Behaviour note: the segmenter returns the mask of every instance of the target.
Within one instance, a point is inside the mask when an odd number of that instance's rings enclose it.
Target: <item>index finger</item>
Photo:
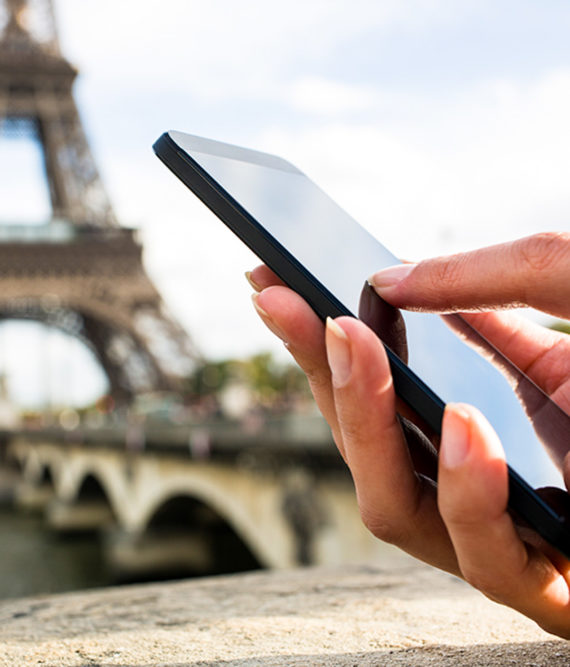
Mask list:
[[[505,307],[530,306],[564,319],[570,317],[570,233],[539,234],[508,243],[488,247],[479,250],[426,260],[414,265],[400,265],[379,271],[370,278],[370,282],[380,296],[395,306],[408,309],[447,312],[491,309]]]
[[[251,271],[246,272],[246,277],[251,286],[258,292],[260,292],[267,287],[277,285],[285,286],[285,283],[270,269],[265,265],[260,265]]]

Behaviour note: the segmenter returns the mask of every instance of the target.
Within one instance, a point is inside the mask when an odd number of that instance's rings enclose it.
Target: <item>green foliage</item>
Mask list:
[[[226,384],[231,376],[231,360],[211,362],[206,361],[195,370],[194,373],[187,378],[187,390],[191,397],[202,397],[218,394]]]
[[[207,361],[197,368],[187,380],[187,393],[192,403],[207,398],[215,398],[227,387],[232,384],[241,384],[249,389],[257,402],[261,405],[270,408],[291,403],[294,399],[307,399],[310,395],[305,376],[298,367],[288,363],[278,363],[270,353],[260,353],[243,360],[232,359],[219,361]]]

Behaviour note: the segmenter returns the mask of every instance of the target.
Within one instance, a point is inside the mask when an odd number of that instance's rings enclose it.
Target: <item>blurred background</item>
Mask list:
[[[570,211],[570,46],[570,9],[566,2],[411,0],[336,0],[286,3],[174,0],[80,0],[0,0],[0,412],[1,444],[0,597],[156,578],[365,559],[381,550],[360,529],[348,479],[308,395],[305,382],[253,313],[243,272],[258,262],[155,158],[150,147],[164,130],[175,129],[279,154],[299,166],[396,254],[410,260],[498,242],[540,231],[567,230]]]

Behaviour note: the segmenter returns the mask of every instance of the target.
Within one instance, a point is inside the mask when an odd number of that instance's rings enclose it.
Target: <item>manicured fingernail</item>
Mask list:
[[[450,404],[446,407],[443,424],[443,429],[439,454],[441,462],[446,468],[452,469],[461,466],[465,461],[469,452],[470,446],[470,425],[471,417],[469,413],[459,405]]]
[[[417,265],[415,264],[399,264],[379,271],[371,276],[368,281],[373,287],[379,290],[389,289],[396,286],[402,281],[414,270]]]
[[[245,271],[245,276],[248,282],[253,289],[257,292],[261,292],[263,289],[263,287],[257,283],[252,279],[252,276],[251,271],[247,271],[246,273]]]
[[[331,318],[327,316],[326,325],[326,345],[328,362],[331,371],[333,384],[339,388],[343,387],[350,379],[352,363],[350,345],[349,339],[343,329]]]
[[[255,292],[252,296],[253,304],[257,312],[263,320],[267,327],[278,337],[283,341],[287,343],[287,338],[281,329],[276,324],[273,320],[271,316],[259,305],[258,301],[259,295]]]

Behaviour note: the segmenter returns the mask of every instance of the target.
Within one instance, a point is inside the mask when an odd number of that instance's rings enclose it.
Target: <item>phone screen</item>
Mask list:
[[[533,487],[556,486],[564,488],[561,475],[551,457],[561,459],[561,451],[570,446],[568,439],[570,418],[485,340],[480,337],[459,317],[397,311],[388,317],[395,333],[393,342],[383,335],[385,343],[445,402],[467,402],[479,408],[491,423],[502,440],[510,466]],[[306,176],[292,165],[272,156],[226,146],[222,151],[216,150],[214,142],[203,141],[178,132],[171,132],[174,141],[234,199],[283,247],[301,263],[309,273],[353,313],[366,321],[372,298],[366,289],[366,278],[380,269],[400,261]]]

